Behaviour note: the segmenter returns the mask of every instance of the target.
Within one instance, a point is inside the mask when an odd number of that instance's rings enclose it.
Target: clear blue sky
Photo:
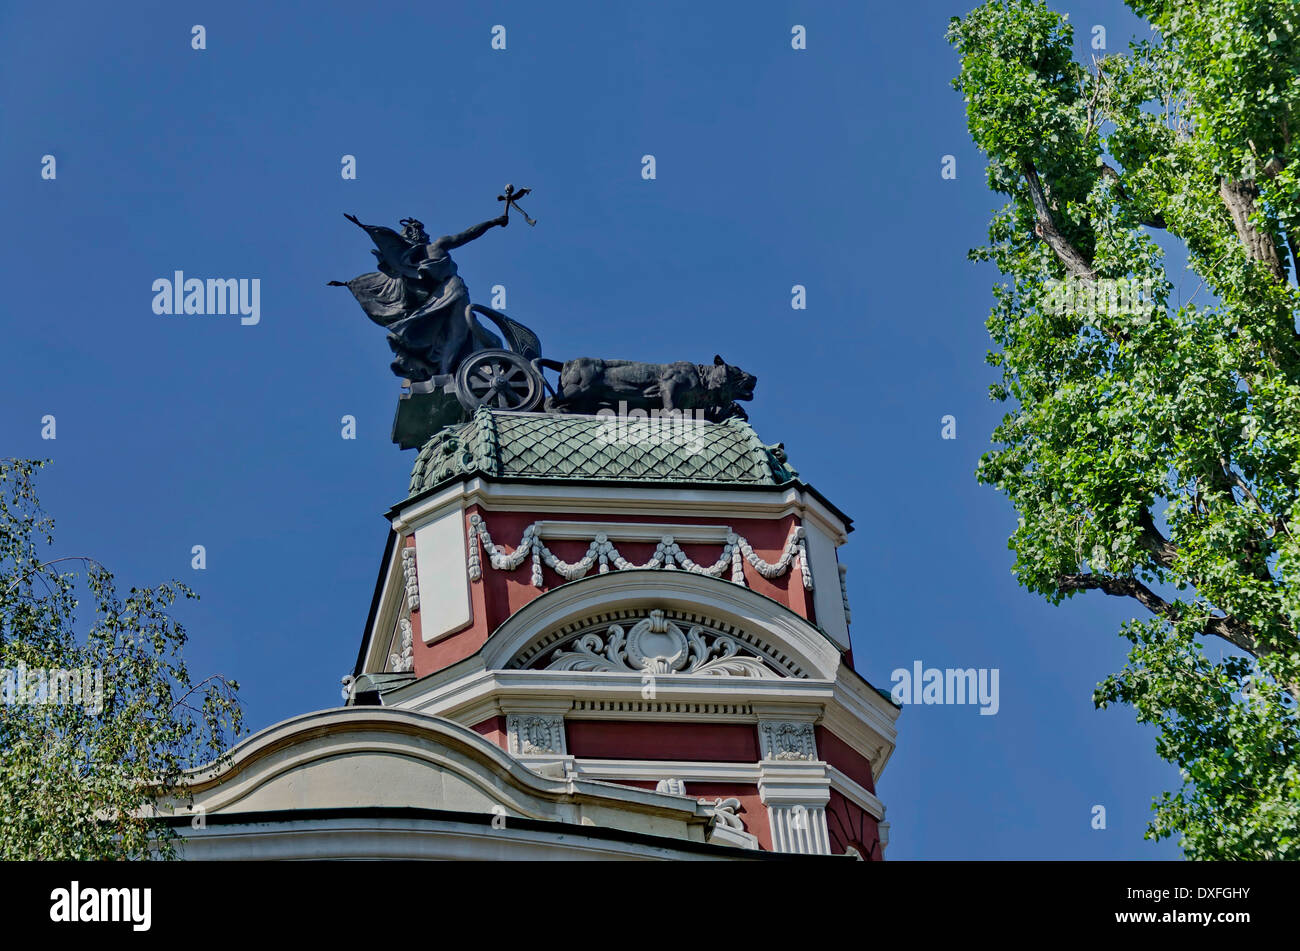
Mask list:
[[[1130,606],[1095,594],[1055,609],[1015,585],[1006,540],[1017,519],[1007,501],[972,477],[1001,409],[986,396],[995,371],[984,363],[992,270],[965,261],[997,204],[966,130],[944,26],[974,2],[869,3],[196,3],[174,2],[9,4],[0,13],[0,202],[5,301],[0,350],[0,454],[53,458],[39,485],[65,554],[90,554],[110,564],[124,587],[180,577],[203,595],[184,609],[192,670],[239,679],[250,729],[339,702],[339,680],[354,662],[387,530],[381,513],[403,497],[413,457],[388,442],[398,386],[383,336],[344,291],[324,284],[369,270],[368,241],[341,213],[384,224],[415,215],[437,236],[496,215],[502,183],[531,186],[535,230],[515,220],[455,255],[475,300],[505,284],[508,312],[540,332],[547,355],[710,360],[716,351],[760,377],[751,420],[767,442],[783,441],[802,474],[857,521],[840,558],[848,566],[856,661],[863,675],[885,688],[895,667],[999,667],[1002,709],[993,717],[964,706],[905,707],[897,750],[879,786],[893,829],[890,858],[1174,858],[1177,846],[1142,841],[1152,797],[1178,782],[1128,708],[1093,711],[1093,685],[1124,662],[1117,628]],[[151,282],[178,269],[193,277],[261,278],[261,322],[153,314]],[[1064,3],[1085,47],[1091,24],[1106,25],[1112,50],[1146,31],[1119,2]],[[942,415],[958,417],[958,440],[940,440]],[[1107,806],[1108,829],[1090,829],[1091,805]],[[357,156],[358,180],[340,178],[342,155]],[[789,307],[794,283],[807,286],[807,311]],[[940,179],[942,155],[957,156],[957,180]],[[42,155],[57,157],[57,180],[40,179]],[[640,158],[655,155],[658,180],[642,181]],[[358,439],[340,438],[342,415],[358,418]],[[507,50],[490,49],[492,25],[506,26]],[[808,49],[791,50],[792,25],[806,26]],[[57,417],[57,441],[39,438],[44,415]],[[206,26],[207,50],[191,50],[192,25]],[[190,570],[194,544],[206,546],[207,570]]]

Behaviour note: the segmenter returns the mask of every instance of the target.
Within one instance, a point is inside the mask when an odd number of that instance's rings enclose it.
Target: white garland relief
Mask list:
[[[389,664],[393,672],[407,672],[413,670],[413,631],[410,621],[405,618],[400,618],[398,623],[401,634],[401,653],[389,653]]]
[[[779,676],[758,658],[739,654],[740,644],[733,638],[694,625],[686,634],[660,610],[653,610],[647,618],[638,622],[627,632],[619,624],[611,625],[604,634],[589,633],[577,638],[567,649],[557,649],[545,669],[590,672],[677,674],[775,679]]]
[[[418,578],[415,559],[415,549],[411,547],[404,547],[401,554],[401,562],[404,576],[408,607],[411,612],[417,612],[420,607],[419,599]]]
[[[567,581],[577,580],[596,568],[601,575],[613,569],[683,569],[689,572],[720,578],[729,570],[731,582],[745,585],[742,557],[765,578],[775,578],[783,575],[797,563],[804,588],[812,591],[813,579],[808,565],[804,527],[794,525],[777,562],[768,562],[758,556],[747,539],[733,532],[728,534],[720,557],[711,565],[700,565],[687,556],[671,534],[662,536],[651,559],[643,564],[635,564],[625,559],[604,532],[596,533],[585,555],[576,562],[565,562],[552,553],[541,537],[540,523],[532,523],[524,529],[521,541],[509,552],[502,550],[492,539],[484,519],[477,513],[470,516],[468,572],[471,582],[482,578],[482,552],[486,551],[490,565],[497,570],[513,571],[531,556],[532,564],[531,584],[539,588],[544,586],[543,565],[551,568]]]

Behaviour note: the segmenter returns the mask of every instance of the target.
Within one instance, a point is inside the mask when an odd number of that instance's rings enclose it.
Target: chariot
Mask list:
[[[491,321],[500,331],[507,348],[474,349],[463,357],[452,374],[436,374],[427,380],[415,382],[404,380],[393,432],[393,441],[403,448],[417,448],[436,430],[466,418],[481,407],[508,411],[527,412],[539,409],[548,395],[555,392],[542,373],[543,368],[559,370],[561,363],[542,359],[540,341],[531,330],[500,312],[479,304],[470,304],[471,311]]]

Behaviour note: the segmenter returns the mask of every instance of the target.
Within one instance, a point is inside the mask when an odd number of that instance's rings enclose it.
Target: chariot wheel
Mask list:
[[[462,361],[455,374],[454,381],[455,394],[462,405],[471,412],[482,406],[492,409],[531,411],[540,404],[544,394],[544,384],[540,373],[521,355],[508,350],[491,349],[472,353]]]

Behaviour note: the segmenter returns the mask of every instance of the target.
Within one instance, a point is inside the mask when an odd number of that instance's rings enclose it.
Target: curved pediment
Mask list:
[[[787,607],[738,584],[688,572],[627,570],[572,581],[536,598],[505,621],[484,646],[483,661],[488,670],[549,670],[694,676],[835,679],[841,660],[840,652],[820,630]]]
[[[615,610],[564,625],[537,638],[507,664],[507,669],[568,670],[590,672],[741,677],[768,679],[805,676],[797,664],[758,637],[734,625],[692,612],[656,608]]]
[[[193,796],[191,804],[169,803],[173,814],[223,815],[285,813],[346,808],[402,808],[509,816],[582,825],[597,815],[601,824],[633,831],[653,831],[655,824],[672,823],[674,835],[702,840],[708,815],[693,802],[640,789],[612,789],[604,784],[540,775],[472,730],[444,718],[394,708],[356,707],[310,713],[282,722],[243,741],[218,762],[185,775],[182,784]]]

